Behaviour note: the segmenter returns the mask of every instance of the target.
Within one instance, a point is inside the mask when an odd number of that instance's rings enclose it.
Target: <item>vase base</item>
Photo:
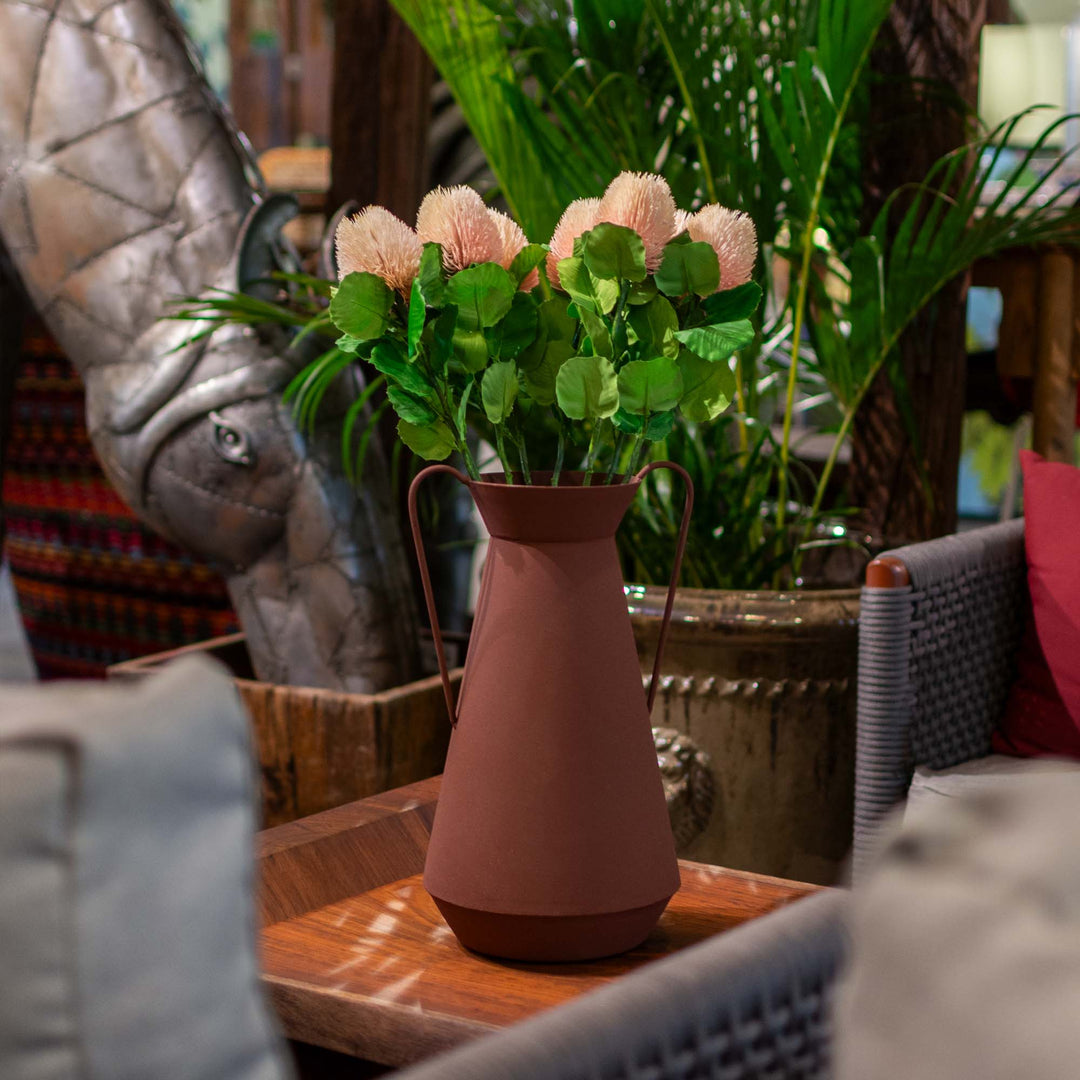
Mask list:
[[[593,960],[625,952],[642,943],[657,923],[670,898],[630,910],[592,915],[570,916],[537,916],[504,914],[463,907],[431,895],[461,945],[475,952],[508,960],[539,962],[567,962]]]

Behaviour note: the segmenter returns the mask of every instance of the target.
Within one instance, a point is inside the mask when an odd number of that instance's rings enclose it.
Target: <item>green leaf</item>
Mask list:
[[[643,305],[648,303],[657,296],[658,292],[655,280],[651,277],[647,277],[644,281],[631,284],[626,300],[631,306]]]
[[[683,393],[683,378],[676,360],[668,355],[651,360],[638,360],[627,363],[618,374],[619,406],[631,413],[645,415],[672,410],[677,406]]]
[[[606,325],[600,317],[587,309],[581,309],[580,316],[594,354],[613,358],[613,349],[611,337]]]
[[[331,320],[341,333],[358,340],[365,341],[381,336],[385,331],[395,295],[382,279],[370,272],[349,273],[341,282],[334,295],[329,308]]]
[[[455,330],[452,339],[455,358],[459,361],[467,372],[476,373],[484,369],[488,362],[489,356],[486,338],[482,330],[464,330],[459,328]]]
[[[678,359],[678,365],[683,377],[683,395],[679,403],[679,409],[687,420],[698,423],[702,423],[714,420],[729,406],[735,391],[735,376],[726,362],[714,363],[702,359],[689,350],[683,350]]]
[[[703,297],[716,291],[720,283],[719,264],[715,251],[709,244],[702,242],[681,243],[670,241],[664,249],[661,265],[655,275],[656,284],[660,291],[668,296],[676,298],[693,293]]]
[[[450,429],[441,420],[425,426],[415,425],[403,420],[399,420],[397,430],[400,440],[414,453],[425,460],[439,461],[444,460],[458,447]]]
[[[474,331],[493,326],[506,315],[510,309],[516,290],[516,283],[507,271],[495,263],[482,263],[465,269],[453,275],[446,284],[445,301],[458,307],[458,325],[461,330]]]
[[[417,346],[424,328],[426,316],[426,308],[418,279],[414,280],[411,289],[408,313],[407,336],[408,358],[412,359],[416,357]]]
[[[583,246],[584,262],[594,278],[641,282],[647,277],[644,242],[638,233],[627,227],[601,221],[588,233]]]
[[[426,403],[403,390],[400,386],[390,384],[387,388],[387,397],[399,418],[415,425],[427,425],[436,419],[436,414]]]
[[[417,366],[407,362],[396,345],[385,341],[379,341],[372,351],[370,361],[378,370],[407,392],[421,398],[428,398],[434,390]]]
[[[342,334],[335,343],[337,348],[344,353],[352,354],[356,354],[366,342],[346,334]]]
[[[598,314],[605,314],[612,310],[618,298],[619,290],[618,284],[613,280],[596,278],[589,272],[583,257],[575,256],[558,261],[558,270],[561,288],[569,294],[579,309],[585,309]]]
[[[749,318],[759,306],[762,295],[761,287],[756,282],[748,282],[734,288],[720,291],[706,297],[702,305],[705,312],[707,324],[725,323]]]
[[[514,279],[515,283],[519,286],[531,272],[545,260],[548,250],[547,245],[537,244],[527,244],[514,256],[509,269],[510,276]]]
[[[454,335],[457,317],[457,308],[453,304],[443,309],[431,325],[432,339],[432,346],[429,355],[432,367],[437,374],[442,374],[445,370],[447,364],[454,354]]]
[[[511,414],[518,391],[518,382],[516,368],[512,361],[501,361],[493,364],[485,371],[481,386],[481,392],[483,407],[488,420],[495,424],[502,423]]]
[[[523,372],[536,368],[542,363],[548,343],[555,341],[572,342],[579,323],[567,313],[569,305],[565,297],[557,296],[541,303],[537,309],[537,324],[536,337],[517,357],[518,366]],[[572,355],[573,350],[566,355]]]
[[[441,248],[438,243],[429,242],[424,245],[416,280],[426,305],[433,308],[442,308],[445,303],[445,283]]]
[[[746,319],[728,323],[693,328],[675,332],[675,338],[684,343],[689,350],[705,360],[713,362],[726,361],[736,352],[753,341],[754,331],[751,323]]]
[[[547,343],[539,361],[528,368],[521,368],[525,391],[538,405],[549,406],[556,402],[556,380],[561,367],[575,352],[571,341],[553,340]]]
[[[556,395],[560,408],[570,419],[602,419],[613,415],[620,405],[616,373],[612,362],[605,357],[577,355],[570,358],[560,367],[556,380]]]
[[[633,435],[643,434],[648,441],[659,441],[668,437],[674,428],[678,416],[674,410],[652,414],[647,421],[644,416],[631,413],[620,407],[611,419],[618,430],[626,434]]]
[[[505,359],[510,359],[516,356],[536,339],[538,324],[537,306],[532,297],[524,293],[516,292],[510,310],[504,318],[495,326],[484,332],[492,355]]]
[[[459,403],[456,415],[456,426],[461,440],[464,441],[467,435],[467,410],[472,391],[476,385],[475,380],[470,379],[467,385]]]
[[[676,357],[679,351],[679,345],[674,336],[679,327],[677,314],[668,300],[661,296],[656,296],[652,301],[645,305],[630,309],[628,320],[634,338],[645,347],[648,355],[661,355]]]

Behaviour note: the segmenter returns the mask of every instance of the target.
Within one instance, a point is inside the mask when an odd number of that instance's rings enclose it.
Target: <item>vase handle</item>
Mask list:
[[[468,484],[468,478],[457,469],[445,464],[434,464],[423,469],[414,478],[408,491],[408,506],[412,536],[419,565],[423,590],[434,642],[451,727],[457,727],[457,712],[446,660],[444,646],[421,533],[417,505],[419,489],[425,479],[438,473],[450,474],[463,484]]]
[[[650,462],[635,475],[634,480],[640,482],[651,472],[658,469],[667,469],[677,473],[683,478],[685,489],[685,499],[683,513],[675,551],[673,567],[664,613],[659,633],[653,670],[647,701],[648,712],[651,715],[658,685],[663,654],[670,623],[674,599],[686,546],[694,496],[693,484],[689,475],[683,467],[671,461]]]

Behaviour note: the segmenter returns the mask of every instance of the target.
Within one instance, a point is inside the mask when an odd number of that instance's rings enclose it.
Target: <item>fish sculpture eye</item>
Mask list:
[[[211,411],[208,415],[214,426],[214,447],[219,456],[229,462],[249,467],[254,464],[255,458],[249,434],[245,429],[225,419],[218,413]]]

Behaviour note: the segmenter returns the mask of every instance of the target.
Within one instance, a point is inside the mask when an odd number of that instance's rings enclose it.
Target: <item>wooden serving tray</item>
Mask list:
[[[639,949],[617,957],[581,964],[529,964],[498,961],[467,952],[459,945],[421,884],[421,872],[438,793],[437,777],[260,833],[257,846],[263,979],[289,1038],[394,1066],[407,1064],[521,1020],[605,984],[634,969],[818,890],[816,886],[681,860],[682,884],[656,929]]]

